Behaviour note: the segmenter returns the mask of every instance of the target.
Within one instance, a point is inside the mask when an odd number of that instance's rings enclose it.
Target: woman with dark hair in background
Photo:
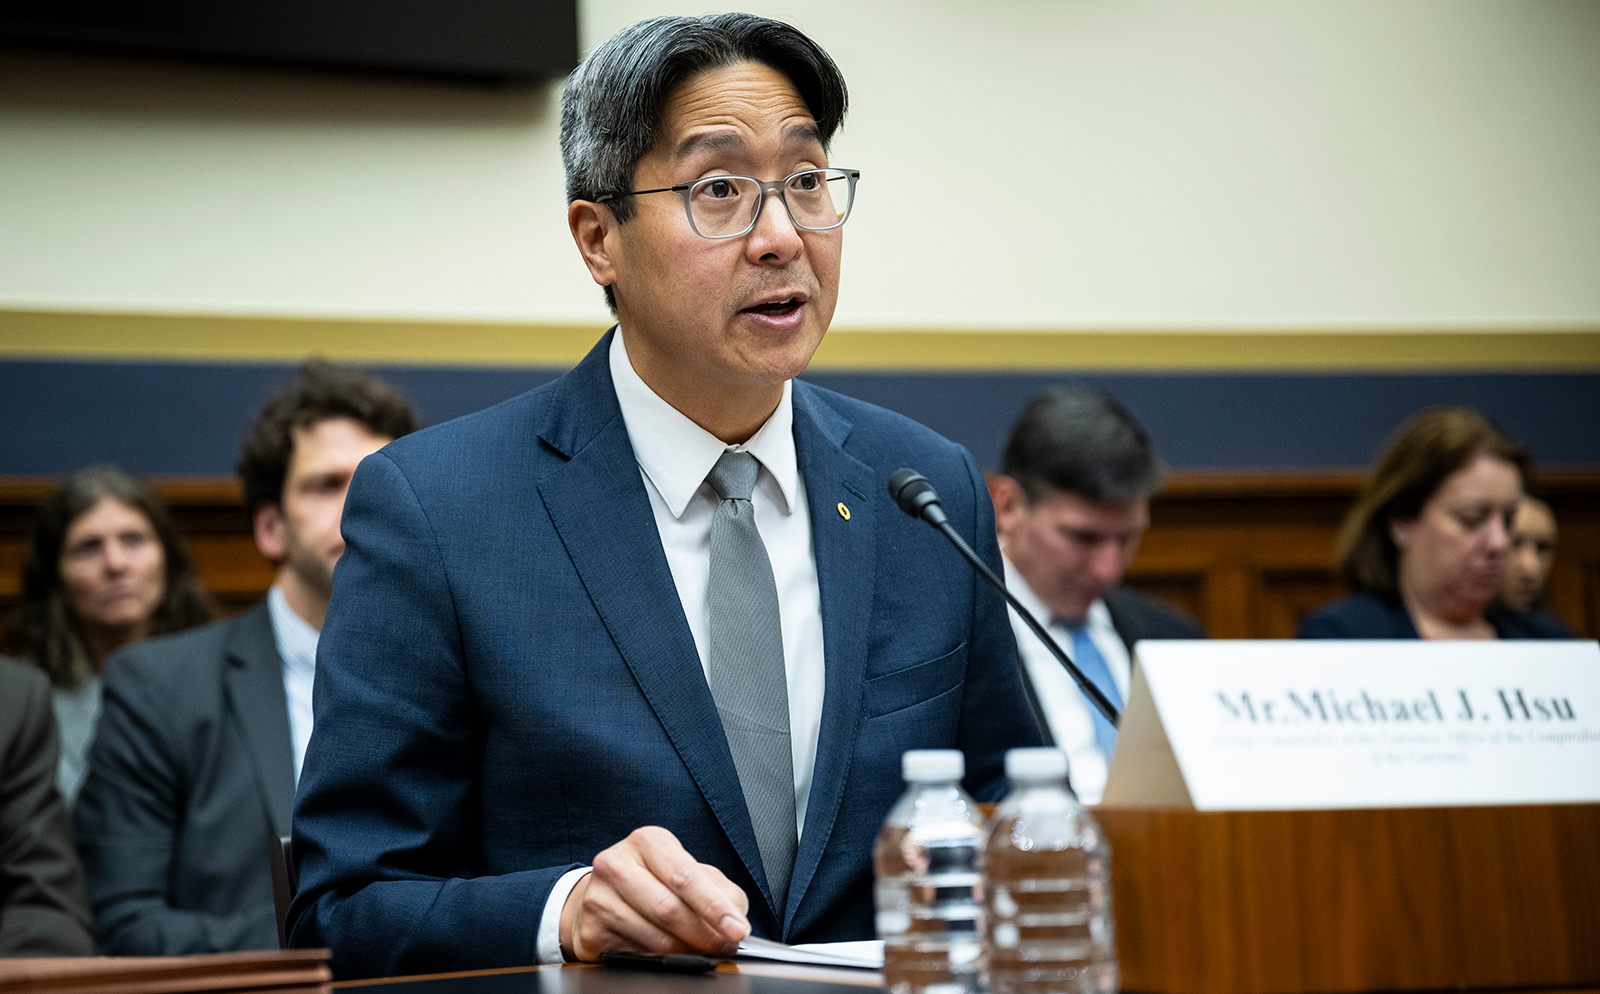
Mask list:
[[[1341,578],[1354,592],[1352,596],[1317,609],[1303,620],[1296,635],[1303,638],[1523,639],[1572,637],[1560,621],[1548,615],[1516,611],[1494,603],[1510,551],[1512,523],[1527,485],[1532,466],[1528,453],[1482,416],[1464,408],[1426,410],[1405,422],[1391,438],[1366,489],[1347,518],[1336,549]]]
[[[45,671],[53,686],[53,704],[62,742],[56,784],[70,807],[86,773],[86,755],[100,709],[100,679],[108,659],[121,646],[150,636],[181,630],[212,619],[212,603],[195,573],[187,548],[163,503],[147,485],[112,467],[96,466],[77,471],[44,502],[34,526],[23,576],[22,601],[8,629],[8,647]]]

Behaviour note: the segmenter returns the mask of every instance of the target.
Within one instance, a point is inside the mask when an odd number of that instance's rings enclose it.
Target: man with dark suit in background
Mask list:
[[[60,748],[51,701],[51,685],[41,670],[0,656],[0,957],[86,956],[95,951],[89,931],[90,914],[66,808],[54,784]]]
[[[1158,600],[1119,584],[1149,523],[1150,497],[1160,486],[1160,468],[1145,430],[1121,404],[1104,394],[1080,388],[1051,390],[1030,400],[1006,444],[1002,473],[991,485],[1009,589],[1048,627],[1073,661],[1119,709],[1128,694],[1134,645],[1142,639],[1185,639],[1206,637],[1200,623]],[[1072,786],[1084,803],[1097,803],[1103,791],[1117,731],[1092,706],[1054,656],[1013,611],[1013,625],[1027,677],[1055,744],[1067,751]]]
[[[278,566],[266,602],[244,614],[188,632],[134,644],[108,662],[102,714],[90,753],[89,773],[74,814],[101,952],[117,955],[169,955],[278,947],[268,856],[268,839],[288,832],[294,792],[312,723],[311,690],[317,644],[330,593],[334,566],[344,549],[339,524],[349,481],[361,459],[417,425],[399,390],[369,375],[310,362],[264,409],[248,431],[238,467],[258,549]]]
[[[1038,743],[1002,605],[936,532],[899,512],[884,489],[895,468],[914,465],[941,487],[952,524],[998,567],[992,512],[982,478],[966,451],[903,417],[795,380],[831,322],[855,174],[829,166],[826,149],[846,110],[845,83],[828,55],[793,27],[757,17],[656,18],[627,27],[592,52],[565,86],[562,125],[571,232],[594,281],[605,288],[619,322],[567,376],[491,409],[405,438],[362,464],[349,494],[345,541],[317,667],[317,722],[293,822],[300,887],[290,914],[293,944],[330,947],[341,978],[595,958],[606,949],[731,951],[748,933],[794,943],[873,936],[871,844],[902,784],[899,757],[907,748],[962,748],[970,790],[991,801],[1002,792],[1005,748]]]

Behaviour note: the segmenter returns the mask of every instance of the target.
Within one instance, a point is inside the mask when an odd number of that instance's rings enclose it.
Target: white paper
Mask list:
[[[869,940],[788,945],[751,936],[741,942],[738,956],[796,964],[873,969],[882,969],[884,962],[884,943],[880,940]]]
[[[1600,643],[1580,641],[1225,641],[1141,642],[1133,690],[1106,792],[1106,804],[1182,804],[1185,795],[1198,810],[1232,810],[1411,807],[1600,802]]]

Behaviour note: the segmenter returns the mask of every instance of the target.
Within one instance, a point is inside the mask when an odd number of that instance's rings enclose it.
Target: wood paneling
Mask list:
[[[1128,573],[1127,583],[1164,599],[1200,619],[1215,638],[1289,638],[1306,611],[1341,595],[1333,570],[1333,546],[1339,525],[1365,480],[1362,472],[1276,473],[1187,473],[1174,473],[1152,504],[1152,524]],[[166,479],[155,482],[188,537],[199,571],[225,611],[238,611],[258,601],[272,580],[273,568],[255,547],[234,479]],[[1560,533],[1551,588],[1551,606],[1575,631],[1586,637],[1600,637],[1600,471],[1551,471],[1540,476],[1541,489],[1556,511]],[[0,479],[0,610],[8,611],[18,597],[27,533],[38,505],[56,484],[45,479]]]
[[[1507,807],[1377,810],[1214,812],[1099,807],[1093,812],[1111,842],[1117,941],[1124,989],[1152,994],[1311,994],[1592,985],[1600,982],[1600,835],[1600,804]]]

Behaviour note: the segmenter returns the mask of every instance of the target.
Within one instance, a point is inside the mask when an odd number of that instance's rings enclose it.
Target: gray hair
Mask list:
[[[1020,483],[1030,502],[1036,502],[1057,491],[1071,493],[1090,501],[1123,500],[1151,495],[1161,486],[1161,467],[1145,430],[1125,407],[1109,396],[1091,388],[1056,388],[1032,398],[1017,422],[1004,449],[1002,472]]]
[[[619,31],[589,54],[570,76],[564,89],[560,138],[568,202],[613,197],[606,203],[620,224],[631,219],[635,205],[628,193],[639,161],[653,148],[666,98],[675,86],[709,70],[744,62],[761,63],[787,76],[813,115],[825,150],[846,114],[848,98],[843,76],[829,55],[798,29],[782,22],[748,14],[734,13],[701,17],[665,16],[639,21]],[[605,287],[607,302],[615,310],[613,289]]]

